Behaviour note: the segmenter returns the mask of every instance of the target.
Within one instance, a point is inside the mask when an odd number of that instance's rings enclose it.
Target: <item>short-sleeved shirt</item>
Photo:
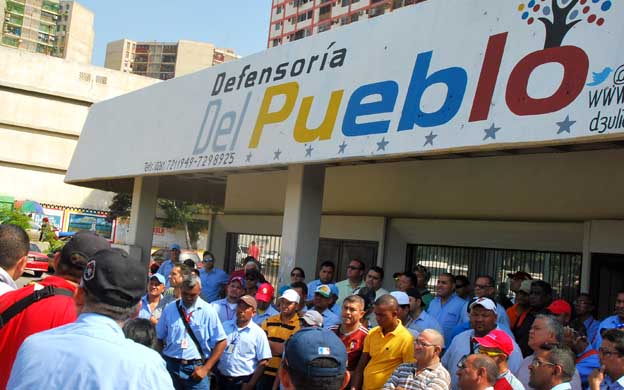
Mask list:
[[[509,317],[505,308],[500,304],[496,302],[497,318],[497,323],[504,329],[510,329],[510,322]],[[470,319],[468,311],[468,306],[469,302],[464,301],[464,305],[462,309],[462,317],[461,322],[468,322]]]
[[[615,315],[608,317],[601,322],[598,329],[595,339],[594,345],[594,349],[599,349],[602,343],[602,338],[601,333],[602,329],[611,329],[620,327],[624,323],[624,319],[620,319],[619,315]]]
[[[353,372],[356,368],[363,350],[364,340],[369,333],[367,328],[361,325],[354,331],[347,334],[342,333],[340,329],[340,325],[335,325],[329,328],[329,330],[333,331],[341,340],[346,347],[348,360],[347,365],[347,369]]]
[[[5,388],[16,356],[19,348],[25,339],[31,335],[76,321],[77,315],[75,303],[72,297],[64,295],[57,295],[34,303],[29,306],[14,317],[0,329],[0,377],[0,390]],[[49,276],[41,281],[7,293],[0,298],[0,313],[4,311],[16,302],[38,290],[48,286],[53,286],[75,292],[77,288],[65,279],[55,276]]]
[[[164,361],[157,352],[126,338],[120,326],[111,318],[93,313],[82,313],[75,322],[33,335],[26,339],[19,350],[7,388],[18,390],[43,388],[48,389],[173,389],[173,384]]]
[[[405,363],[398,366],[394,371],[383,387],[384,390],[404,389],[407,390],[448,390],[451,382],[449,372],[444,368],[442,364],[438,362],[426,368],[417,374],[417,368],[416,363]]]
[[[619,379],[615,381],[611,379],[608,375],[605,374],[605,378],[601,384],[600,389],[603,390],[623,390],[624,388],[624,376],[620,377]]]
[[[149,302],[147,294],[142,297],[141,302],[142,303],[138,318],[149,319],[153,317],[157,320],[159,319],[166,304],[166,303],[162,296],[161,297],[159,302],[156,306],[153,311],[150,308]]]
[[[321,314],[323,318],[323,327],[324,329],[328,329],[332,326],[341,324],[341,319],[333,312],[332,312],[329,308],[324,310]]]
[[[236,313],[237,303],[229,303],[226,298],[224,298],[213,302],[212,305],[222,323],[235,319],[236,319]]]
[[[336,305],[340,306],[345,298],[349,296],[354,294],[354,292],[361,288],[366,286],[366,285],[363,279],[355,288],[351,287],[350,280],[346,279],[335,284],[339,292],[339,296],[337,302],[336,300]]]
[[[506,370],[503,374],[500,374],[494,386],[494,390],[525,390],[524,385],[512,374],[510,370]]]
[[[476,352],[476,345],[471,343],[474,336],[474,329],[470,329],[459,334],[454,338],[449,347],[442,357],[442,364],[449,370],[451,377],[452,388],[456,390],[458,388],[457,384],[458,380],[457,373],[458,368],[457,367],[458,362],[465,356]],[[513,343],[514,349],[508,360],[509,369],[514,373],[519,368],[522,362],[522,355],[519,347],[515,342]]]
[[[280,314],[267,319],[261,326],[267,335],[268,340],[272,342],[284,343],[296,332],[300,329],[299,320],[299,316],[295,313],[289,321],[283,322],[280,317]],[[270,360],[264,372],[265,375],[276,376],[279,367],[282,359],[282,354],[274,354]]]
[[[414,319],[408,324],[407,328],[415,330],[420,333],[426,329],[432,329],[436,330],[442,334],[443,334],[443,330],[437,320],[431,316],[425,311],[423,310],[420,314],[418,318]]]
[[[219,298],[219,294],[223,286],[228,283],[228,275],[222,269],[214,268],[209,272],[203,268],[199,270],[202,287],[201,296],[206,302],[211,303],[215,301]]]
[[[166,306],[156,327],[157,338],[163,341],[165,345],[163,350],[163,354],[171,358],[191,360],[202,358],[193,341],[187,331],[176,305],[180,304],[186,316],[190,316],[190,326],[199,342],[205,357],[209,357],[213,349],[218,342],[226,338],[221,322],[211,305],[198,297],[196,301],[190,308],[186,308],[181,300],[176,301],[171,303]]]
[[[397,366],[403,363],[411,362],[414,360],[413,353],[413,335],[399,322],[398,326],[391,332],[384,334],[379,326],[372,329],[364,341],[363,353],[369,353],[370,359],[364,370],[364,382],[362,388],[364,390],[381,389]]]
[[[256,313],[252,319],[257,325],[262,325],[262,323],[271,317],[279,314],[279,312],[271,305],[269,305],[269,306],[265,311],[261,313],[259,308],[256,312]]]
[[[163,275],[165,278],[166,283],[165,284],[168,289],[170,287],[170,283],[169,276],[171,272],[174,267],[174,263],[171,259],[167,259],[160,265],[156,273]]]
[[[251,375],[254,371],[260,361],[268,359],[272,357],[267,337],[265,333],[258,325],[251,321],[242,329],[237,326],[236,320],[228,321],[223,324],[224,330],[227,335],[227,343],[226,348],[219,361],[218,369],[223,375],[235,377]]]
[[[427,311],[429,315],[430,315],[436,319],[442,328],[446,346],[450,345],[452,334],[454,327],[461,323],[462,311],[466,302],[455,294],[454,294],[443,304],[439,296],[432,300]]]

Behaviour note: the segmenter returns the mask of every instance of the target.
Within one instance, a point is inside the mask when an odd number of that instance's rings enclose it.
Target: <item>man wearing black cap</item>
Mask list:
[[[54,263],[55,275],[51,275],[40,281],[3,295],[0,307],[4,326],[0,327],[0,389],[5,388],[18,350],[24,340],[30,335],[76,321],[77,313],[73,296],[82,276],[87,260],[99,250],[111,247],[106,239],[92,232],[77,232],[65,245],[62,251],[55,252]],[[19,310],[17,309],[20,301],[26,303],[33,302]],[[12,310],[16,314],[11,318],[7,318]],[[42,299],[42,293],[47,297]]]
[[[147,267],[138,259],[132,258],[124,251],[117,249],[103,249],[88,259],[80,285],[77,289],[75,299],[80,314],[76,322],[30,336],[20,347],[7,387],[11,389],[31,389],[35,388],[58,389],[83,389],[90,388],[113,389],[153,388],[170,390],[173,386],[165,367],[165,363],[157,352],[126,338],[122,330],[123,323],[139,314],[141,296],[145,293],[147,282]]]
[[[287,341],[284,350],[283,369],[279,371],[280,382],[286,390],[317,390],[321,389],[336,390],[344,388],[350,380],[350,375],[347,369],[347,351],[341,340],[332,332],[318,327],[302,328]]]

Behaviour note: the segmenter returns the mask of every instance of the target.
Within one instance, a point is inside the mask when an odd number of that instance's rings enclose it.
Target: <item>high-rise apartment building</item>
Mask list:
[[[273,47],[360,20],[375,17],[402,7],[422,2],[426,0],[273,0],[272,5],[270,26],[267,47]]]
[[[181,40],[175,43],[159,42],[138,42],[125,39],[111,42],[107,45],[105,61],[105,67],[126,72],[164,80],[187,74],[225,62],[241,58],[231,49],[220,49],[209,43]]]
[[[94,14],[83,6],[73,1],[53,0],[0,0],[0,13],[3,17],[0,24],[2,28],[1,33],[0,45],[63,58],[71,61],[90,64],[92,55],[94,35],[93,25]]]

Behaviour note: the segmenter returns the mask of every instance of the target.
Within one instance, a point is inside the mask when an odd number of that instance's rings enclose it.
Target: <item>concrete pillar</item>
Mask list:
[[[134,182],[130,220],[130,228],[128,238],[129,251],[132,256],[139,257],[147,265],[149,263],[153,238],[153,230],[156,213],[158,190],[158,177],[135,177]]]
[[[316,267],[320,230],[325,174],[325,166],[318,166],[291,165],[288,169],[288,180],[286,188],[286,193],[282,232],[281,254],[278,285],[288,284],[290,280],[290,272],[294,266],[298,266],[305,270],[306,280],[312,280],[316,278]]]
[[[585,221],[584,224],[583,250],[582,254],[581,277],[580,282],[580,286],[581,292],[589,292],[590,290],[591,257],[591,237],[592,221]]]

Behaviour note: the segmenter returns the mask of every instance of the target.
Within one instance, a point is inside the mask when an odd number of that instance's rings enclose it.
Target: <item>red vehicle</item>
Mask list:
[[[48,271],[48,256],[40,251],[36,244],[30,243],[30,249],[28,253],[28,259],[27,264],[25,269],[28,271],[32,271],[36,277],[40,277],[43,273]]]

